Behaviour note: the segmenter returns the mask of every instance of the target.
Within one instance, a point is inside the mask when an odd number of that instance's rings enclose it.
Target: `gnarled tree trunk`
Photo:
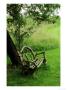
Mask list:
[[[21,64],[21,60],[18,52],[15,45],[14,44],[10,36],[8,30],[7,33],[7,53],[11,60],[12,64],[17,66],[17,65]]]

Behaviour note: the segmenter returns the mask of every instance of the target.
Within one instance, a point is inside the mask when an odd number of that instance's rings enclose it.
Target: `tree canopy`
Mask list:
[[[28,15],[28,16],[31,16],[34,19],[38,21],[40,19],[40,20],[46,20],[47,18],[49,18],[50,15],[55,15],[55,11],[56,11],[56,14],[59,8],[60,8],[60,5],[59,4],[9,4],[7,6],[7,12],[13,17],[14,20],[16,20],[16,21],[19,20],[19,16],[21,16],[21,10],[24,9],[26,11],[25,14],[27,16]],[[23,12],[22,13],[23,13]],[[22,14],[23,15],[23,14]],[[18,22],[19,22],[19,21]]]

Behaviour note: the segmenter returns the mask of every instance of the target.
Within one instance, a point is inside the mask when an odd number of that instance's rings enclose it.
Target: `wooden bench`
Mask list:
[[[45,51],[38,53],[35,54],[31,48],[26,46],[24,46],[21,50],[19,54],[20,54],[22,66],[22,73],[27,75],[28,74],[33,74],[36,69],[39,68],[42,64],[46,64]],[[43,58],[39,59],[37,57],[38,55],[42,54],[43,56]],[[30,59],[28,58],[27,53],[28,55],[31,54],[32,58],[32,60],[28,60]]]

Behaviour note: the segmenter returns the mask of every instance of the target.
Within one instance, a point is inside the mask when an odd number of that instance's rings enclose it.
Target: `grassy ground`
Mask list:
[[[11,85],[14,86],[12,85],[21,86],[19,85],[24,86],[59,86],[60,84],[60,63],[59,59],[60,61],[59,49],[58,48],[56,49],[51,50],[47,51],[46,51],[47,65],[45,65],[47,66],[43,65],[36,71],[35,72],[33,75],[29,76],[23,76],[20,74],[21,73],[16,70],[10,68],[6,71],[8,71],[7,76],[7,85]]]
[[[60,43],[59,44],[60,38],[60,27],[59,23],[53,24],[49,24],[43,23],[36,28],[37,31],[33,34],[32,35],[30,38],[26,39],[25,38],[24,45],[32,46],[31,47],[38,52],[39,51],[43,51],[45,48],[46,52],[46,55],[47,63],[46,67],[45,65],[43,65],[36,71],[35,72],[33,75],[29,76],[24,76],[20,74],[20,72],[15,69],[12,69],[10,66],[7,70],[7,85],[10,86],[59,86],[60,84],[60,51],[59,47]],[[8,64],[10,64],[10,61],[8,57]]]

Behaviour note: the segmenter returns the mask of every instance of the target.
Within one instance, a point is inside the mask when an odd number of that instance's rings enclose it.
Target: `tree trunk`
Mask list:
[[[18,52],[15,45],[14,44],[10,36],[8,30],[7,33],[7,53],[11,60],[12,64],[17,66],[17,65],[21,64],[21,60]]]

